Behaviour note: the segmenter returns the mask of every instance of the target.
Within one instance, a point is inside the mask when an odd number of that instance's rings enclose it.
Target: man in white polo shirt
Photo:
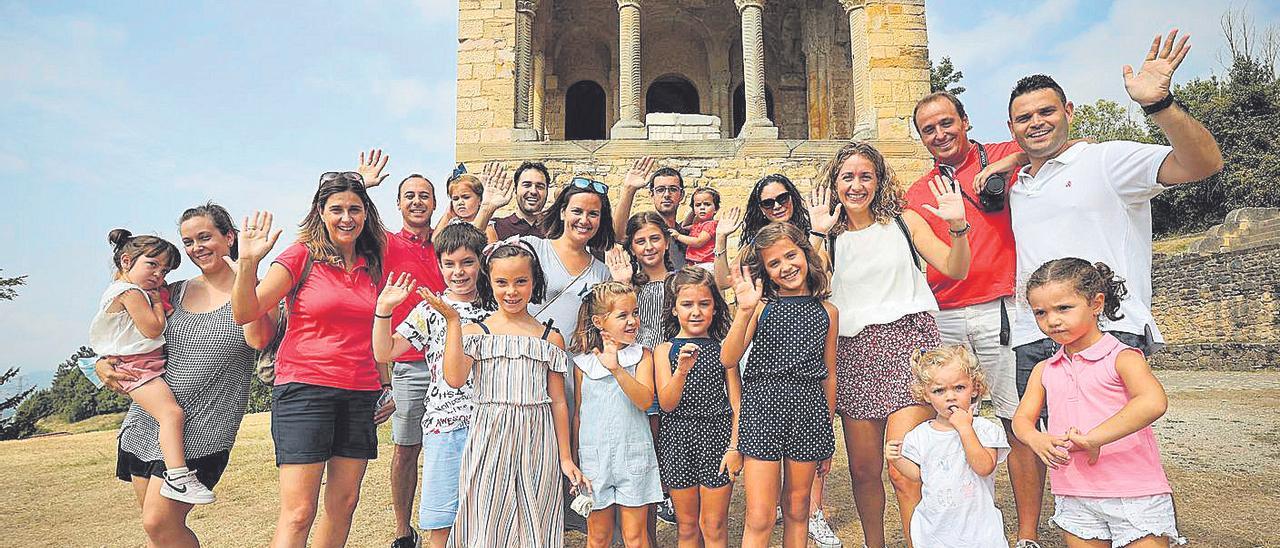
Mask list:
[[[1127,65],[1122,69],[1126,91],[1164,133],[1172,146],[1151,145],[1125,141],[1068,143],[1068,130],[1074,108],[1059,85],[1046,75],[1033,75],[1019,81],[1010,95],[1008,127],[1030,163],[1021,170],[1009,193],[1017,260],[1017,298],[1012,337],[1016,360],[1019,395],[1024,393],[1027,379],[1035,365],[1055,353],[1058,347],[1039,330],[1025,297],[1026,278],[1047,261],[1070,256],[1107,263],[1125,281],[1130,293],[1121,303],[1122,320],[1104,321],[1102,327],[1125,343],[1149,354],[1164,342],[1151,314],[1152,221],[1150,200],[1169,186],[1202,180],[1221,170],[1223,161],[1218,145],[1207,129],[1173,101],[1170,77],[1189,51],[1186,35],[1178,42],[1176,28],[1162,41],[1157,35],[1138,73]]]

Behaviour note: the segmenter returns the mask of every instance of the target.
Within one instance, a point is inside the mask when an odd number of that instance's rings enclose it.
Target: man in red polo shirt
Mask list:
[[[391,419],[394,448],[391,467],[391,487],[396,529],[394,547],[416,547],[419,543],[418,534],[411,524],[412,506],[418,483],[418,462],[422,441],[422,417],[425,410],[424,400],[430,387],[427,368],[422,352],[411,349],[392,362],[392,392],[396,407]],[[395,203],[402,216],[403,224],[399,232],[388,231],[383,269],[387,274],[408,272],[419,284],[437,293],[443,291],[445,286],[431,238],[432,230],[431,220],[436,203],[433,184],[422,174],[410,174],[399,183]],[[375,149],[362,154],[358,171],[366,182],[366,188],[377,186],[388,176],[381,173],[390,157]],[[422,299],[415,291],[392,313],[391,325],[398,326]],[[378,280],[379,287],[386,281]]]
[[[1010,422],[1019,400],[1015,380],[1015,359],[1010,343],[1010,315],[1013,311],[1016,254],[1009,210],[1003,192],[997,197],[975,193],[972,181],[987,165],[1022,150],[1014,141],[983,144],[969,139],[967,133],[971,126],[962,103],[951,93],[935,92],[917,102],[913,118],[924,145],[935,160],[935,167],[917,180],[907,191],[908,207],[920,213],[937,235],[945,241],[948,225],[935,215],[926,214],[922,207],[933,199],[927,183],[939,175],[955,181],[963,195],[967,218],[973,227],[969,239],[972,255],[968,277],[956,281],[929,267],[926,275],[939,307],[936,319],[943,343],[965,345],[973,351],[986,375],[996,416],[1000,418],[1013,449],[1008,458],[1008,467],[1018,513],[1018,548],[1037,547],[1037,526],[1041,501],[1042,471],[1035,463],[1036,456],[1013,435]],[[1008,173],[1006,188],[1012,185],[1017,173]]]

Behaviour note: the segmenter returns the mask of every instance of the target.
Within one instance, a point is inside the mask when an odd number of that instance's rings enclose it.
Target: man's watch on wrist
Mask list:
[[[1141,108],[1148,117],[1162,111],[1174,104],[1174,95],[1170,92],[1162,99],[1150,105],[1142,106]]]

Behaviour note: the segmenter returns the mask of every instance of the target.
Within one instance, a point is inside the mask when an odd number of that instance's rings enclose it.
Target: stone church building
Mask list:
[[[470,165],[495,160],[514,166],[525,160],[545,161],[558,183],[583,174],[617,187],[634,158],[649,155],[683,172],[687,187],[709,185],[720,189],[727,205],[741,205],[754,182],[768,173],[784,173],[806,192],[824,162],[848,139],[871,140],[885,153],[905,184],[928,168],[930,162],[909,121],[916,99],[930,92],[924,0],[459,0],[456,157]]]

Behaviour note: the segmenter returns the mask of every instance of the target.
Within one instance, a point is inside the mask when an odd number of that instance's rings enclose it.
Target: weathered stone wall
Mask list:
[[[1247,370],[1280,367],[1280,244],[1225,253],[1189,254],[1172,256],[1158,255],[1153,262],[1153,313],[1166,339],[1166,349],[1154,357],[1153,366],[1180,369]]]
[[[515,0],[459,0],[459,16],[457,66],[457,106],[456,137],[457,143],[469,143],[511,141],[514,124],[515,96],[514,72],[515,68]]]
[[[869,61],[870,105],[874,110],[876,137],[880,139],[909,139],[915,134],[911,117],[916,101],[930,92],[928,50],[924,0],[867,0],[865,9],[867,34],[866,52],[854,52],[855,59],[863,53]],[[855,105],[855,109],[862,109],[865,105]],[[857,116],[861,122],[863,114]]]

